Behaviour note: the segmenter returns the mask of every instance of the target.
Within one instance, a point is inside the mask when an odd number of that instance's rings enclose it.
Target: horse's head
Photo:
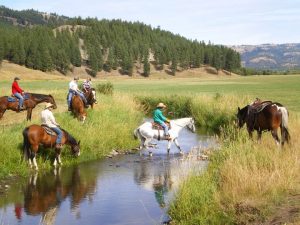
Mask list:
[[[80,141],[72,144],[71,145],[71,150],[74,156],[78,157],[80,154]]]
[[[196,132],[195,122],[193,118],[192,117],[187,125],[188,129],[194,133]]]
[[[248,110],[249,105],[248,105],[243,108],[241,110],[239,106],[238,108],[238,112],[236,116],[237,118],[237,123],[239,127],[240,128],[244,127],[243,126],[246,122],[246,121]]]
[[[53,104],[53,108],[56,109],[57,107],[56,103],[52,95],[48,95],[48,99],[49,97],[48,101],[52,104]]]

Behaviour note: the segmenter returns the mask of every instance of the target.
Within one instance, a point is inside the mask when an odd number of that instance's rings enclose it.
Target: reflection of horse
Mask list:
[[[83,92],[87,101],[87,103],[89,106],[90,104],[92,109],[93,109],[93,105],[97,102],[96,97],[96,92],[94,88],[92,88],[87,91],[83,90]]]
[[[38,150],[40,144],[41,144],[45,147],[55,147],[56,136],[51,135],[47,134],[45,130],[42,126],[36,125],[32,125],[24,129],[23,134],[24,141],[23,146],[23,151],[24,158],[28,158],[30,166],[32,166],[32,163],[37,170],[38,168],[35,157]],[[66,144],[70,146],[71,146],[72,153],[76,156],[80,156],[80,140],[78,143],[67,131],[63,130],[63,136],[61,144],[63,145]],[[62,164],[61,163],[60,155],[61,149],[57,148],[55,149],[56,153],[56,156],[54,162],[54,166],[56,166],[56,163]]]
[[[240,129],[246,122],[248,132],[250,137],[252,138],[252,133],[255,129],[257,131],[259,140],[261,139],[262,131],[270,131],[277,144],[279,144],[280,142],[277,132],[278,127],[281,127],[281,144],[284,145],[284,141],[289,142],[290,136],[288,130],[288,112],[286,108],[279,103],[274,103],[270,101],[260,102],[257,104],[248,105],[241,109],[238,106],[238,111],[237,116],[238,122]]]
[[[28,96],[24,101],[24,107],[26,108],[27,112],[27,120],[31,120],[32,113],[33,107],[34,109],[36,105],[43,102],[47,102],[53,104],[55,109],[56,108],[57,108],[54,98],[50,95],[39,94],[31,93],[27,93],[24,95]],[[4,97],[0,97],[0,120],[7,109],[8,110],[18,111],[18,103],[19,105],[17,98],[7,97],[9,96],[2,96]],[[14,101],[9,101],[9,99],[10,98]]]
[[[158,130],[152,129],[152,123],[150,122],[145,122],[134,131],[134,135],[135,137],[140,139],[140,149],[144,148],[142,147],[148,148],[148,146],[149,142],[153,139],[157,139],[158,140],[162,139],[166,140],[164,136],[164,134],[163,130]],[[180,153],[183,153],[179,145],[178,141],[178,137],[179,133],[182,129],[182,128],[187,127],[193,132],[195,132],[195,126],[194,119],[192,118],[183,118],[181,119],[171,120],[171,128],[169,131],[170,136],[171,140],[168,140],[168,144],[167,151],[169,153],[171,145],[173,141],[177,147],[180,151]],[[152,155],[152,152],[149,152],[150,155]]]
[[[61,202],[63,202],[66,198],[70,197],[71,206],[71,210],[77,208],[81,201],[93,193],[96,187],[96,176],[88,176],[88,178],[80,175],[80,171],[78,166],[74,168],[63,169],[65,170],[56,169],[54,175],[53,173],[49,173],[43,176],[41,176],[37,173],[32,174],[27,185],[24,189],[24,210],[27,214],[32,215],[37,215],[42,214],[43,224],[51,224],[50,222],[55,220],[57,210]]]
[[[81,121],[82,121],[83,124],[87,116],[87,113],[84,106],[84,102],[83,101],[79,95],[75,95],[72,97],[71,108],[72,112],[77,119]]]

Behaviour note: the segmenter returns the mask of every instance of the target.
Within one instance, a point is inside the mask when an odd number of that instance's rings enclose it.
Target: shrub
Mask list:
[[[96,86],[96,90],[100,93],[104,94],[105,95],[112,95],[113,93],[114,87],[112,83],[111,82],[107,82],[105,83],[99,84]]]

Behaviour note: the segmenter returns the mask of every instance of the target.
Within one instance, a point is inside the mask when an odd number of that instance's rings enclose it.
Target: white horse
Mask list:
[[[158,131],[159,130],[152,129],[152,123],[150,122],[146,122],[141,125],[134,131],[134,135],[136,139],[139,138],[140,142],[140,149],[144,148],[148,149],[149,142],[153,139],[162,140],[167,140],[165,137],[163,129]],[[193,118],[180,118],[182,119],[170,120],[171,128],[169,131],[170,139],[172,140],[168,140],[167,151],[169,155],[171,144],[173,141],[182,155],[184,153],[183,152],[178,142],[178,136],[180,131],[185,127],[186,127],[194,133],[196,129],[195,128],[195,123]],[[152,151],[149,151],[150,156],[152,155]]]

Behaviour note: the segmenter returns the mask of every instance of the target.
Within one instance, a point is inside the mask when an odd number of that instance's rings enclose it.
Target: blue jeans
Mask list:
[[[61,141],[63,136],[63,132],[57,127],[51,127],[51,128],[57,135],[56,144],[61,144]]]
[[[75,93],[79,95],[84,102],[85,105],[87,105],[87,101],[83,93],[79,92],[76,92],[72,90],[69,90],[67,101],[68,103],[68,107],[71,108],[71,102],[72,98]]]
[[[23,106],[24,98],[20,93],[16,93],[13,95],[19,99],[19,108]]]
[[[169,135],[168,129],[169,130],[167,125],[163,122],[164,123],[160,123],[160,124],[164,129],[164,131],[165,135]]]

